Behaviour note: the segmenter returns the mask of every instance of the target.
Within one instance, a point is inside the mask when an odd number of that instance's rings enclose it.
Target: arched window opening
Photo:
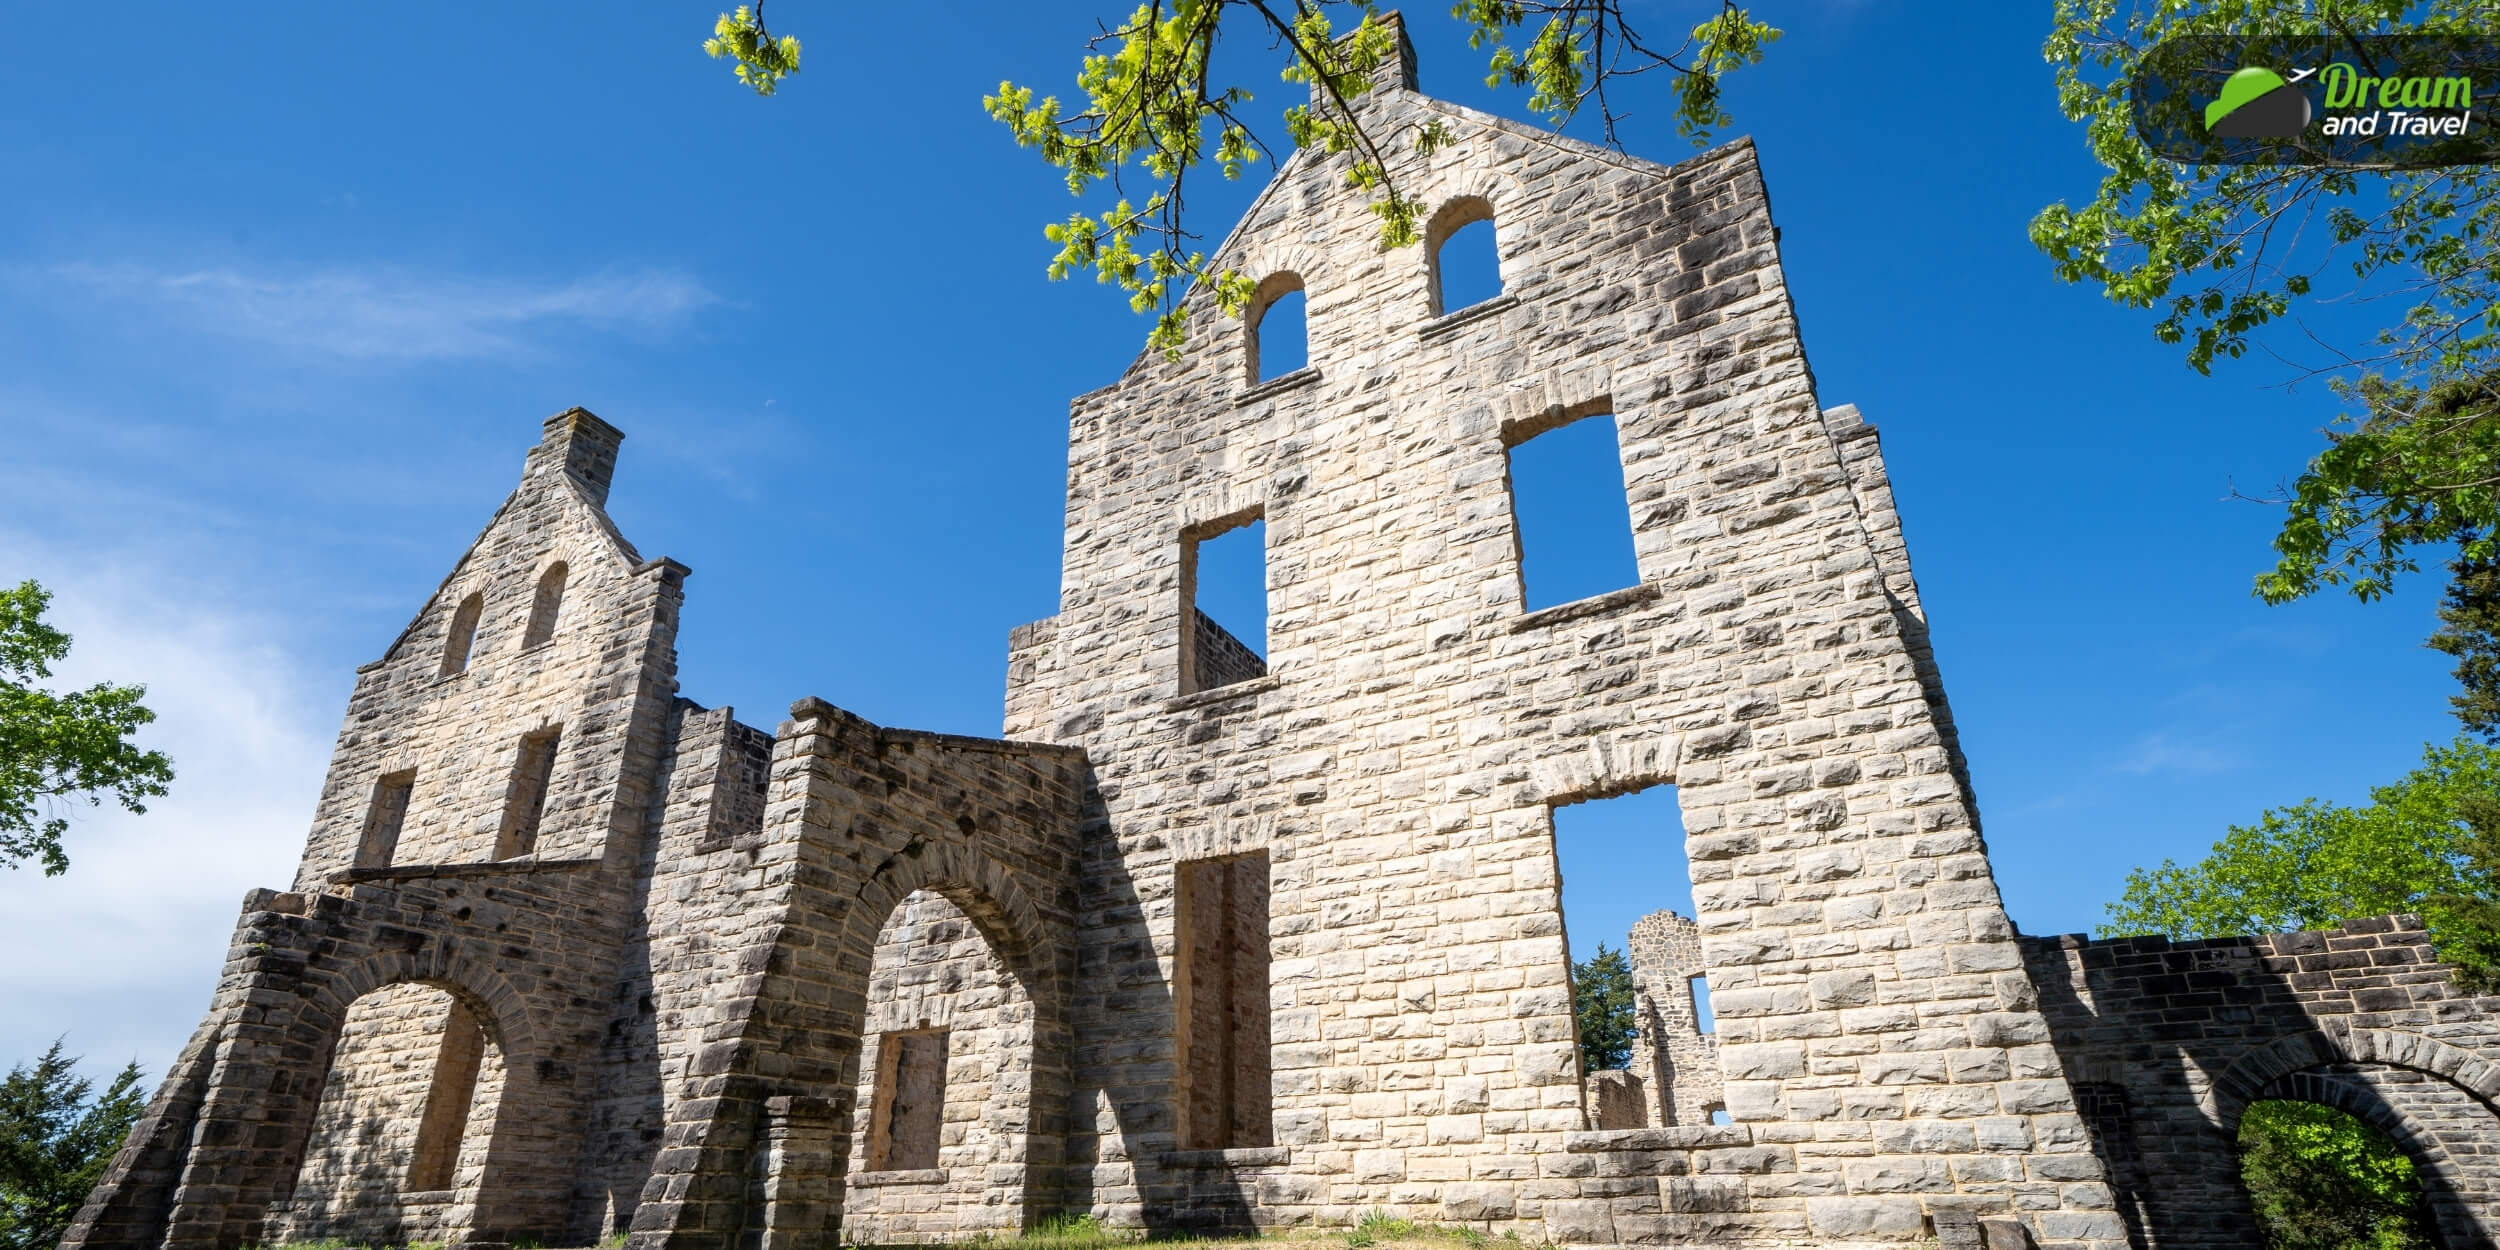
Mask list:
[[[463,672],[467,666],[483,606],[483,598],[482,592],[469,595],[457,607],[446,632],[440,670],[441,675],[448,676]]]
[[[1431,309],[1435,316],[1456,312],[1497,297],[1504,291],[1492,205],[1481,197],[1462,197],[1444,206],[1426,226],[1426,244],[1430,262]]]
[[[1307,301],[1301,276],[1282,272],[1263,281],[1255,294],[1248,315],[1249,383],[1267,382],[1310,366],[1307,317]]]
[[[568,573],[568,566],[560,560],[549,567],[537,584],[523,643],[525,649],[545,644],[553,638],[562,602]]]
[[[530,734],[523,739],[508,792],[506,811],[493,858],[500,860],[532,853],[538,840],[561,731],[549,729]]]
[[[2250,1104],[2242,1115],[2237,1138],[2242,1178],[2269,1245],[2318,1244],[2427,1247],[2435,1244],[2429,1207],[2414,1161],[2385,1133],[2344,1110],[2308,1102],[2266,1098]]]

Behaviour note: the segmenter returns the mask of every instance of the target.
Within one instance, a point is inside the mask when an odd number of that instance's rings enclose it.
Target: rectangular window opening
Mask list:
[[[867,1168],[870,1172],[922,1170],[938,1168],[948,1068],[948,1032],[942,1029],[887,1033],[880,1036]]]
[[[383,775],[377,780],[370,800],[354,866],[360,868],[382,868],[391,866],[410,804],[416,774],[412,769]]]
[[[1698,961],[1698,942],[1689,923],[1694,915],[1693,886],[1675,785],[1662,784],[1611,797],[1556,805],[1552,812],[1556,865],[1584,1072],[1631,1066],[1637,1025],[1628,983],[1636,967],[1650,986],[1668,985],[1694,973],[1666,965]],[[1661,1021],[1661,1027],[1675,1028],[1682,1021]],[[1658,1008],[1671,1012],[1675,1004],[1657,1003]]]
[[[532,853],[536,847],[548,795],[553,766],[559,745],[560,731],[551,729],[529,734],[521,744],[510,786],[505,817],[498,838],[494,859],[501,860]]]
[[[1700,1034],[1707,1035],[1715,1033],[1715,1021],[1710,1002],[1710,991],[1706,975],[1692,975],[1686,979],[1686,991],[1696,1030]]]
[[[1267,607],[1266,537],[1263,514],[1255,510],[1183,535],[1180,693],[1189,695],[1267,675]]]
[[[1273,1146],[1269,1019],[1269,856],[1263,852],[1178,864],[1175,915],[1178,940],[1176,984],[1182,1149],[1229,1149]]]
[[[1628,500],[1614,415],[1600,412],[1548,427],[1514,431],[1508,455],[1509,482],[1525,610],[1532,611],[1590,598],[1639,583]]]
[[[421,1118],[405,1189],[421,1192],[449,1190],[453,1187],[463,1138],[484,1055],[485,1035],[472,1010],[456,998],[450,1007]]]

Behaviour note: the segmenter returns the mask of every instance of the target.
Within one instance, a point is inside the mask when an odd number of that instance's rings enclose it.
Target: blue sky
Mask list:
[[[611,510],[640,548],[693,566],[682,644],[684,692],[769,726],[792,698],[817,694],[885,723],[995,734],[1007,628],[1055,611],[1066,399],[1114,380],[1147,328],[1101,287],[1044,282],[1041,225],[1072,208],[1055,177],[982,115],[978,98],[1004,78],[1065,90],[1087,6],[966,3],[945,23],[863,24],[857,9],[784,0],[771,15],[807,40],[806,71],[771,102],[750,97],[696,50],[714,10],[678,3],[527,8],[122,6],[85,17],[81,50],[30,37],[0,50],[0,439],[14,465],[0,500],[0,578],[42,577],[81,646],[66,677],[147,681],[181,772],[174,795],[141,821],[103,813],[79,825],[69,877],[0,876],[12,936],[65,954],[0,968],[0,1063],[67,1032],[74,1050],[163,1068],[203,1008],[242,892],[287,881],[355,665],[377,656],[508,489],[541,417],[581,403],[629,432]],[[2451,733],[2443,658],[2422,649],[2436,587],[2416,582],[2387,603],[2262,607],[2247,594],[2275,515],[2225,498],[2296,472],[2334,404],[2255,357],[2195,376],[2136,313],[2052,281],[2023,228],[2044,203],[2089,196],[2096,168],[2052,105],[2040,5],[1764,2],[1791,35],[1733,84],[1730,105],[1763,154],[1789,279],[1821,395],[1878,423],[2008,906],[2028,932],[2087,929],[2131,865],[2198,854],[2227,824],[2311,795],[2356,801]],[[1624,930],[1640,901],[1584,895],[1579,845],[1637,853],[1659,822],[1635,815],[1564,845],[1577,948]],[[1485,89],[1473,54],[1433,3],[1414,10],[1427,90],[1517,116],[1522,100]],[[1680,158],[1663,97],[1644,95],[1625,139],[1642,156]],[[1206,186],[1192,202],[1218,238],[1253,188]],[[1279,102],[1263,46],[1243,40],[1226,53]],[[1656,28],[1694,20],[1691,5],[1657,3]]]

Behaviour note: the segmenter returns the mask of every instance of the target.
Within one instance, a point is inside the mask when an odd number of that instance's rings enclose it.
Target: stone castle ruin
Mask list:
[[[1401,176],[1434,211],[1425,247],[1386,251],[1331,157],[1294,156],[1217,257],[1263,283],[1247,326],[1192,298],[1189,346],[1072,403],[1061,611],[1011,632],[1001,739],[888,729],[809,697],[768,729],[679,696],[673,649],[689,568],[636,550],[603,509],[622,434],[578,408],[549,420],[517,487],[402,634],[359,673],[295,881],[248,896],[209,1013],[63,1246],[208,1250],[313,1239],[584,1245],[624,1232],[635,1250],[780,1250],[1005,1234],[1065,1212],[1152,1231],[1345,1224],[1372,1208],[1567,1244],[2254,1247],[2256,1232],[2228,1159],[2239,1110],[2257,1096],[2331,1100],[2390,1128],[2424,1166],[2449,1247],[2490,1245],[2499,1183],[2500,1003],[2460,997],[2410,923],[2199,945],[2019,938],[1998,898],[1872,426],[1817,397],[1786,291],[1762,177],[1745,143],[1656,166],[1422,96],[1403,48],[1359,106],[1383,129],[1437,117],[1458,140]],[[1631,934],[1643,1039],[1625,1074],[1580,1071],[1552,821],[1556,807],[1671,783],[1681,809],[1697,916],[1652,915]],[[1639,580],[1615,594],[1527,612],[1507,466],[1514,448],[1581,419],[1614,423]],[[1263,520],[1270,648],[1264,661],[1195,606],[1198,545]],[[1503,293],[1468,309],[1441,308],[1435,249],[1458,226],[1493,221]],[[1289,290],[1307,292],[1310,367],[1261,379],[1258,310]],[[1699,1031],[1692,979],[1705,979],[1716,1031]]]

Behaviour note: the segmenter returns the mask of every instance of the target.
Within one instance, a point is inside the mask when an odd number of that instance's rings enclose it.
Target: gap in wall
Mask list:
[[[1614,416],[1601,413],[1540,433],[1510,449],[1510,484],[1520,546],[1524,609],[1531,611],[1588,598],[1637,584],[1639,577]]]

